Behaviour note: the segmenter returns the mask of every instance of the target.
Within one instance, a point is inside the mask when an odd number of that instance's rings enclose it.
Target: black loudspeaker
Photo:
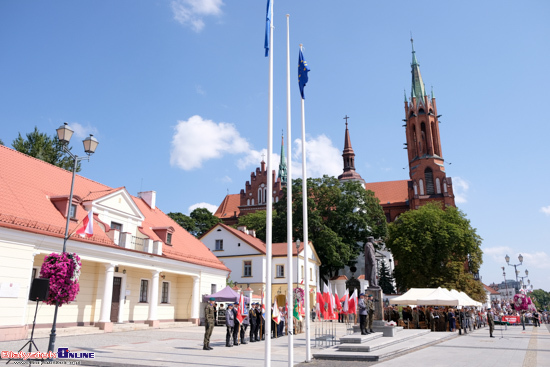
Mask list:
[[[49,292],[49,279],[45,278],[35,278],[32,283],[30,292],[29,296],[29,300],[34,301],[44,301],[48,298]]]

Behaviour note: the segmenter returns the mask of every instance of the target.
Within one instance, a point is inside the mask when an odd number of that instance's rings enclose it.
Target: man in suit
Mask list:
[[[494,316],[492,311],[491,308],[488,308],[487,311],[487,321],[489,326],[490,336],[492,338],[494,338],[493,334],[494,328]]]
[[[359,294],[358,310],[359,308],[360,325],[361,335],[365,335],[369,334],[368,330],[366,328],[367,309],[367,305],[365,301],[365,297],[364,293]]]
[[[211,335],[214,327],[215,319],[214,308],[214,304],[215,298],[210,298],[208,303],[205,309],[205,334],[203,344],[203,350],[210,350],[214,349],[209,346],[209,344]]]
[[[239,345],[238,341],[239,331],[241,327],[241,325],[238,319],[237,320],[237,315],[239,306],[239,302],[235,302],[234,305],[233,310],[234,318],[235,322],[233,330],[233,338],[234,344],[233,342],[234,347]]]
[[[257,317],[256,312],[255,303],[252,303],[248,313],[248,317],[250,326],[250,330],[249,337],[250,342],[256,342],[257,330],[256,332],[257,324]]]
[[[226,326],[227,330],[226,335],[226,347],[232,347],[231,340],[233,336],[233,332],[235,325],[235,314],[233,311],[233,304],[229,304],[226,311]]]

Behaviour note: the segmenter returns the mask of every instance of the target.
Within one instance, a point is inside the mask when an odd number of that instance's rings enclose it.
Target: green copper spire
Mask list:
[[[434,99],[435,97],[433,89],[433,86],[431,86],[431,99]]]
[[[281,180],[281,183],[285,185],[287,182],[287,166],[285,154],[284,149],[284,137],[282,136],[280,161],[278,174]]]
[[[419,65],[416,58],[412,36],[411,35],[412,55],[412,62],[411,66],[412,70],[411,71],[412,75],[411,96],[417,97],[419,102],[423,104],[424,102],[422,97],[426,95],[425,88],[420,71]]]
[[[404,102],[407,103],[408,102],[407,99],[406,91],[404,88]]]

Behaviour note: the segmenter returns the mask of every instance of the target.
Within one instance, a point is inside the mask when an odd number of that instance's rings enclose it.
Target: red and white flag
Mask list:
[[[272,317],[275,323],[278,324],[280,323],[280,313],[278,307],[277,300],[275,297],[275,300],[272,311]]]
[[[349,307],[349,293],[348,289],[346,289],[345,294],[343,298],[343,304],[342,308],[344,313],[348,313]]]
[[[348,312],[350,314],[356,314],[356,309],[358,301],[357,300],[357,289],[355,289],[349,301]]]
[[[78,230],[77,228],[76,234],[80,235],[82,237],[88,237],[88,238],[93,236],[93,210],[92,208],[89,212],[87,217],[85,217],[82,223],[82,228],[81,226]]]

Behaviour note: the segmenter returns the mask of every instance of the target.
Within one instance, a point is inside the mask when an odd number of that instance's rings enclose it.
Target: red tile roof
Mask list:
[[[232,227],[226,225],[222,223],[219,223],[208,231],[207,233],[211,232],[215,228],[219,226],[225,229],[251,246],[263,254],[267,253],[266,252],[266,246],[264,242],[258,238],[245,233]],[[201,238],[205,236],[205,233]]]
[[[287,242],[283,242],[285,243],[273,243],[272,246],[272,256],[274,257],[287,256]],[[292,255],[295,256],[297,255],[296,246],[296,242],[292,242]],[[299,250],[300,252],[304,250],[304,246],[302,241],[301,241]]]
[[[492,288],[482,283],[484,288],[486,288],[484,289],[490,293],[490,294],[495,295],[499,295],[500,293]]]
[[[4,146],[0,146],[0,227],[9,228],[63,238],[65,229],[66,220],[49,198],[66,195],[70,192],[71,172],[26,155]],[[172,236],[172,246],[163,244],[163,257],[223,270],[229,270],[206,246],[182,228],[158,208],[153,210],[139,197],[131,197],[145,217],[140,231],[158,242],[158,236],[149,228],[171,226],[177,229]],[[115,189],[76,174],[73,195],[85,201],[95,200],[124,188]],[[117,247],[99,225],[94,225],[94,234],[89,240],[73,235],[72,240],[91,243],[118,248],[122,251],[136,251]],[[80,206],[76,214],[78,222],[70,221],[70,232],[74,231],[88,213]]]
[[[397,181],[391,181],[368,183],[365,184],[365,189],[370,190],[374,192],[376,197],[380,200],[380,204],[382,205],[390,203],[395,203],[406,202],[408,199],[408,184],[409,180],[399,180]]]
[[[240,203],[240,194],[231,194],[226,196],[214,214],[217,217],[222,219],[225,218],[229,218],[234,216],[236,211],[237,218],[240,213],[239,207]]]
[[[345,275],[338,275],[333,277],[329,280],[348,280],[347,276]]]

